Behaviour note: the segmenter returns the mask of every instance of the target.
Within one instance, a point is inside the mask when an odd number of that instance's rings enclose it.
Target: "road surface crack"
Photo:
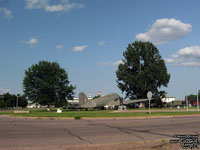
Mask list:
[[[101,125],[112,128],[117,129],[121,132],[128,134],[132,136],[135,136],[141,139],[145,139],[144,138],[138,135],[131,133],[128,131],[126,131],[131,129],[129,129],[123,128],[109,125],[104,123],[101,123]]]
[[[173,136],[165,134],[159,133],[155,133],[148,130],[140,131],[142,130],[137,130],[126,128],[118,127],[110,125],[104,123],[100,123],[100,125],[103,125],[108,127],[117,129],[122,132],[126,133],[130,135],[135,136],[141,139],[146,139],[141,136],[134,134],[128,131],[138,132],[140,133],[144,133],[158,135],[169,137],[173,137]]]
[[[68,134],[79,139],[79,140],[87,143],[92,144],[92,142],[86,140],[75,134],[71,133],[71,131],[70,131],[65,128],[64,130],[67,131],[67,135]]]

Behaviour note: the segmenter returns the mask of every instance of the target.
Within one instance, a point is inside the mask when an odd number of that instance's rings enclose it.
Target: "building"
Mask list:
[[[171,102],[171,105],[174,106],[183,106],[185,104],[185,100],[181,99],[176,99],[175,101]]]
[[[28,101],[27,109],[28,108],[32,108],[30,109],[35,108],[46,108],[47,106],[48,105],[44,106],[43,106],[39,104],[33,103],[32,101]]]
[[[75,104],[79,103],[79,98],[77,97],[76,99],[76,97],[72,100],[67,100],[67,102],[71,104]]]
[[[164,98],[162,98],[162,102],[165,103],[170,103],[176,100],[176,98],[175,97],[167,96]]]
[[[183,106],[185,104],[185,100],[180,99],[176,99],[175,97],[166,96],[165,98],[162,98],[162,102],[165,103],[166,103],[167,107],[176,107]]]

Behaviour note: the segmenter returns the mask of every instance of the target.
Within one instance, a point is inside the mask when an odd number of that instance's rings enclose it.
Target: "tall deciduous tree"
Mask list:
[[[51,105],[53,104],[58,105],[56,106],[62,105],[67,102],[67,99],[71,99],[73,97],[75,86],[71,86],[70,81],[69,82],[67,73],[64,69],[60,67],[58,63],[54,62],[43,61],[39,61],[39,63],[31,66],[28,70],[25,71],[25,76],[23,81],[24,91],[25,95],[32,101],[38,103],[42,105],[48,105],[51,109]]]
[[[148,42],[135,41],[134,43],[128,45],[127,49],[126,50],[123,54],[124,58],[122,63],[118,66],[116,73],[118,86],[122,91],[126,93],[126,97],[133,98],[146,98],[147,92],[151,90],[155,97],[159,95],[158,87],[159,88],[164,85],[166,88],[170,78],[170,74],[167,73],[167,69],[164,61],[160,55],[158,50],[152,43]]]

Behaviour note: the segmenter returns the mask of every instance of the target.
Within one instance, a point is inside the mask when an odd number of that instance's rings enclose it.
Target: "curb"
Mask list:
[[[54,120],[116,120],[131,119],[159,119],[170,118],[191,117],[200,117],[200,114],[196,114],[192,115],[178,115],[162,116],[154,116],[138,117],[81,117],[81,119],[76,119],[73,117],[26,117],[16,116],[4,115],[0,115],[0,117],[8,117],[13,118],[28,119],[39,119],[37,120],[41,119]]]

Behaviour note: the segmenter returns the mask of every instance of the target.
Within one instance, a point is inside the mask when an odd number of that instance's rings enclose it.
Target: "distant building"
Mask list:
[[[162,102],[165,103],[167,103],[168,108],[169,106],[172,107],[183,106],[185,102],[185,100],[179,99],[174,98],[176,97],[167,96],[164,98],[162,98]]]
[[[175,101],[177,99],[174,97],[167,96],[164,98],[162,98],[162,102],[167,103],[169,103]]]
[[[79,103],[79,97],[74,97],[73,100],[67,100],[68,103],[73,104]],[[90,93],[88,99],[88,100],[92,100],[93,99],[90,95]]]
[[[185,102],[185,100],[181,99],[177,99],[171,103],[173,104],[171,105],[176,106],[183,106],[183,105]]]
[[[74,98],[72,99],[74,100],[67,100],[68,103],[73,104],[79,103],[79,99],[80,98],[76,97]]]
[[[46,106],[42,106],[39,104],[34,103],[30,102],[29,102],[27,106],[27,108],[37,108],[48,107]]]

